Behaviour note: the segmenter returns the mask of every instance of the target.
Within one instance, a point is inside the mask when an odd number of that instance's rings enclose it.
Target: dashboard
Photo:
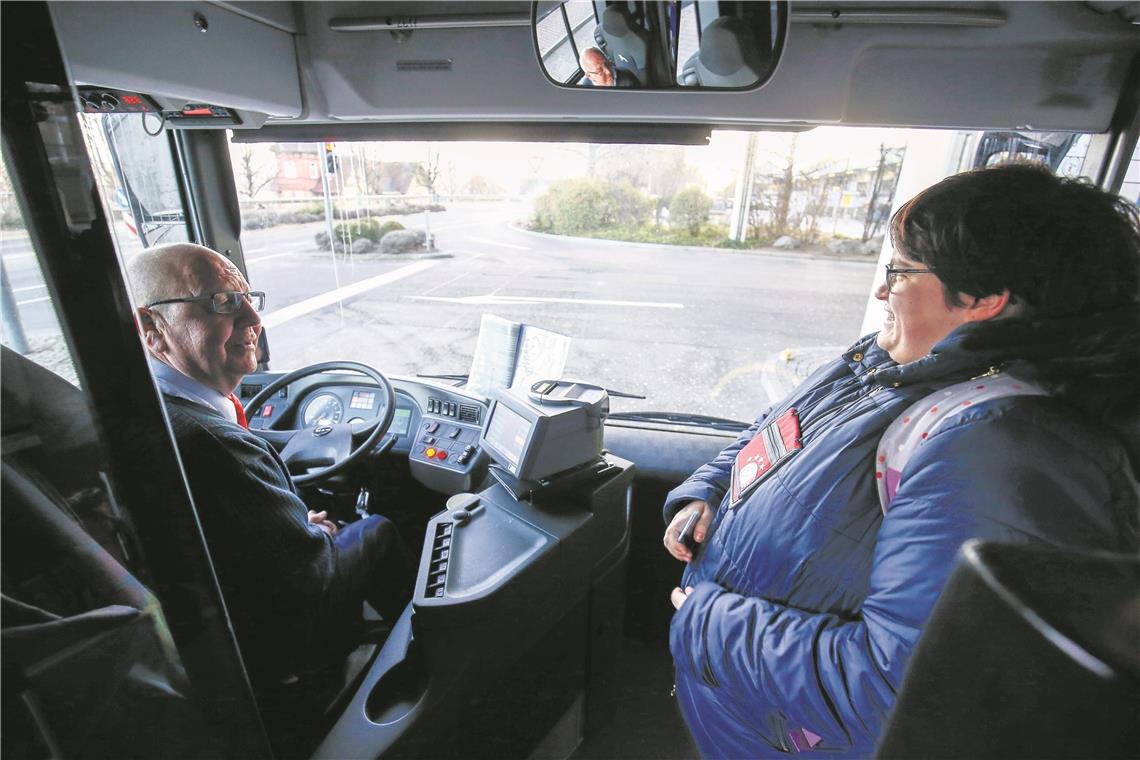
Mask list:
[[[488,403],[459,389],[419,379],[390,376],[396,402],[392,422],[385,437],[395,438],[390,451],[408,456],[412,475],[428,488],[446,494],[463,492],[473,487],[485,469],[487,456],[479,447],[480,432],[487,416]],[[303,378],[281,390],[265,403],[249,421],[250,428],[285,431],[344,423],[365,423],[384,413],[384,398],[381,390],[357,374],[327,373]],[[280,374],[274,373],[255,373],[245,377],[239,387],[239,395],[244,405]]]

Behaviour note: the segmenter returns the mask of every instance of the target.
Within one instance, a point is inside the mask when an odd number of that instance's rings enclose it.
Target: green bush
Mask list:
[[[379,224],[377,240],[382,240],[383,238],[388,232],[405,229],[404,225],[394,220],[390,220]]]
[[[685,229],[673,229],[658,227],[650,223],[612,227],[602,230],[591,230],[580,233],[584,237],[640,243],[647,243],[684,246],[723,247],[722,243],[726,240],[727,229],[720,225],[704,225],[695,233]],[[746,248],[751,246],[740,246]]]
[[[697,187],[689,187],[680,191],[674,196],[669,205],[670,225],[683,227],[693,234],[697,234],[708,219],[711,206],[711,199]]]
[[[537,199],[531,225],[532,229],[560,234],[584,235],[622,225],[635,225],[644,221],[648,216],[652,207],[652,200],[641,191],[627,184],[614,184],[585,179],[570,179],[555,183]]]
[[[380,231],[381,225],[377,219],[370,217],[366,217],[334,225],[334,236],[340,241],[350,243],[360,238],[365,238],[375,243],[379,241],[382,236]]]

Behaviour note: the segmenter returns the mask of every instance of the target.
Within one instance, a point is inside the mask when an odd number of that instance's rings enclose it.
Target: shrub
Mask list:
[[[695,235],[708,219],[711,205],[711,200],[706,194],[696,187],[688,187],[678,192],[673,198],[669,205],[669,217],[671,224],[681,225]]]
[[[378,220],[370,217],[365,217],[360,219],[336,224],[333,229],[335,237],[343,243],[353,241],[359,238],[366,238],[374,243],[379,241],[381,237],[380,230],[381,225]]]
[[[425,248],[427,240],[424,230],[410,230],[403,229],[391,231],[384,236],[380,243],[380,250],[384,253],[404,253]]]
[[[392,231],[405,229],[404,225],[394,220],[389,220],[379,225],[377,239],[381,241],[387,233]]]
[[[531,225],[533,229],[561,234],[584,234],[621,225],[636,225],[647,217],[652,207],[652,200],[642,192],[628,184],[614,184],[585,179],[570,179],[555,183],[537,199]]]

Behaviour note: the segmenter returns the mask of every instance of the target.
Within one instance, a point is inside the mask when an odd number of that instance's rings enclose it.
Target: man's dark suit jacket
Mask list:
[[[344,617],[334,583],[337,573],[337,549],[330,535],[307,522],[308,509],[298,495],[283,462],[269,444],[213,410],[177,397],[164,396],[167,411],[216,571],[248,670],[255,682],[292,672],[306,661],[306,651],[335,633],[329,627]]]

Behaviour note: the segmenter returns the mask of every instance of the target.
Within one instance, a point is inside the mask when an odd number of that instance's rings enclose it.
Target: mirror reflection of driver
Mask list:
[[[639,85],[635,76],[631,72],[615,66],[605,55],[601,50],[595,47],[588,47],[582,53],[579,60],[580,66],[587,78],[586,84],[599,87],[634,87]]]
[[[615,79],[612,65],[601,51],[595,47],[589,47],[584,50],[580,57],[580,65],[589,82],[594,86],[605,87],[615,86]]]
[[[337,665],[347,652],[365,599],[392,625],[410,600],[414,579],[414,568],[393,524],[377,514],[340,528],[323,512],[308,511],[275,449],[247,429],[234,392],[243,376],[255,370],[263,295],[252,292],[239,270],[225,257],[203,246],[177,243],[145,250],[131,261],[128,274],[138,307],[135,314],[179,449],[180,456],[254,689],[269,687],[299,673]]]

